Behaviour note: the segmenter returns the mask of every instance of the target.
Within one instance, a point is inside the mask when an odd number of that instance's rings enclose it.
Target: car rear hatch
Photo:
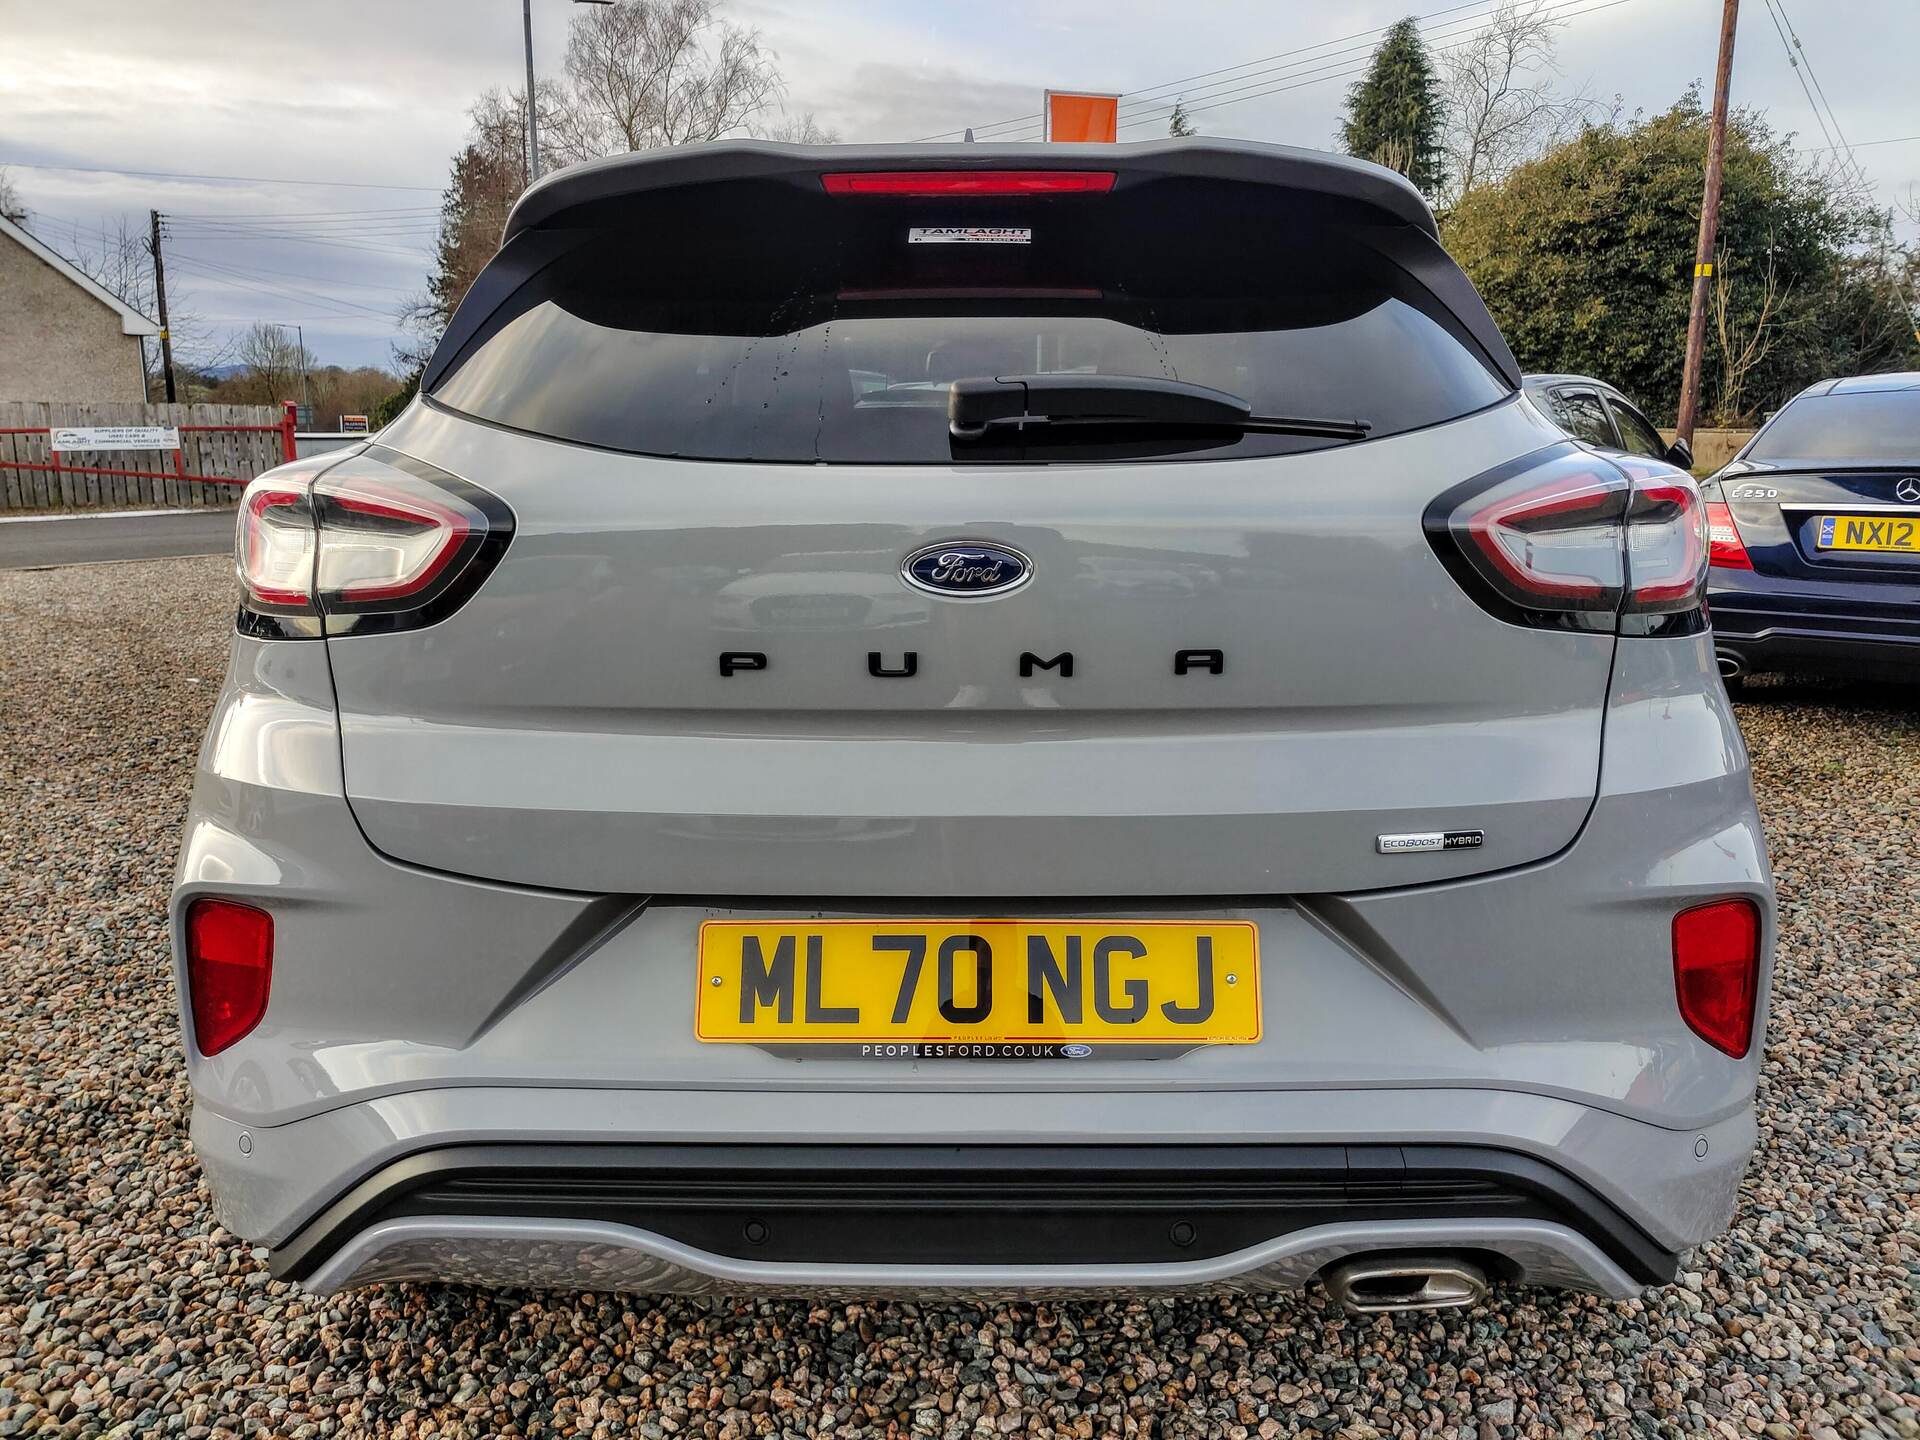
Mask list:
[[[1758,574],[1818,583],[1863,581],[1910,585],[1920,573],[1920,387],[1911,376],[1891,375],[1827,382],[1799,396],[1769,421],[1738,459],[1715,478],[1752,568]]]
[[[1370,166],[1265,147],[1127,146],[985,154],[977,147],[863,152],[739,144],[580,166],[532,189],[426,373],[426,400],[381,436],[387,452],[482,487],[512,510],[512,542],[475,595],[423,627],[341,626],[329,637],[350,802],[371,843],[395,858],[466,875],[573,890],[769,897],[1246,895],[1358,890],[1481,872],[1547,857],[1573,840],[1595,797],[1612,633],[1510,623],[1467,595],[1422,523],[1438,495],[1556,441],[1513,393],[1512,361],[1412,192]],[[954,438],[946,422],[950,383],[1018,376],[1173,379],[1245,398],[1258,415],[1365,423],[1365,439],[1326,430],[1142,422],[1133,415]],[[1408,851],[1381,837],[1481,833],[1481,839]],[[972,188],[924,184],[926,171],[964,176]]]

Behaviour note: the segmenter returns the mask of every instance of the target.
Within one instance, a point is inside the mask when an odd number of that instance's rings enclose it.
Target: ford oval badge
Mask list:
[[[1033,565],[1026,556],[1003,545],[965,541],[947,541],[919,548],[906,557],[899,572],[906,584],[923,592],[953,598],[985,598],[1005,594],[1022,586],[1032,577]]]
[[[1081,1043],[1069,1043],[1061,1046],[1061,1054],[1068,1058],[1086,1058],[1093,1054],[1092,1046]]]

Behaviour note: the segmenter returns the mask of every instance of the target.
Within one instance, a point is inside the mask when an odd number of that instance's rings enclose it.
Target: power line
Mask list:
[[[1806,75],[1801,69],[1799,60],[1789,40],[1780,15],[1776,10],[1773,0],[1764,0],[1765,7],[1782,45],[1792,71],[1800,87],[1823,137],[1827,142],[1826,150],[1836,150],[1843,147],[1834,143],[1834,135],[1829,132],[1827,121],[1815,100]]]
[[[198,212],[168,212],[170,218],[194,220],[292,220],[327,217],[380,217],[402,215],[439,215],[439,206],[403,206],[360,210],[270,211]]]
[[[1366,54],[1370,56],[1374,46],[1370,43],[1361,43],[1312,58],[1313,69],[1302,69],[1310,62],[1302,61],[1250,72],[1234,79],[1252,82],[1259,76],[1273,77],[1276,84],[1281,80],[1293,80],[1352,63],[1350,57]],[[1469,39],[1491,28],[1491,22],[1500,12],[1497,6],[1474,15],[1461,17],[1422,30],[1422,39],[1430,43]],[[1183,92],[1176,98],[1181,102],[1204,101],[1219,101],[1221,97],[1252,88],[1251,84],[1215,85],[1203,87],[1198,92]],[[1151,115],[1140,114],[1147,107],[1136,104],[1131,107],[1134,118],[1130,123],[1170,115],[1172,107],[1163,103],[1153,107]],[[1582,0],[1560,0],[1540,11],[1540,19],[1550,18],[1558,10],[1570,9]],[[1362,32],[1363,36],[1377,32]],[[1123,112],[1130,107],[1122,105]]]
[[[295,238],[314,238],[350,241],[431,236],[437,233],[437,226],[423,222],[419,223],[355,226],[337,226],[303,225],[296,227],[270,229],[265,227],[239,228],[193,223],[180,226],[180,233],[246,240],[253,239],[269,240]]]
[[[1359,77],[1367,73],[1371,63],[1362,63],[1333,73],[1315,74],[1308,78],[1291,77],[1289,82],[1258,88],[1247,94],[1235,95],[1230,91],[1218,92],[1229,98],[1213,98],[1210,103],[1185,105],[1186,114],[1200,114],[1226,106],[1327,82]],[[1574,9],[1581,0],[1568,0],[1555,11],[1547,12],[1567,20],[1630,3],[1635,0],[1603,0]],[[1436,47],[1433,53],[1438,55],[1448,54],[1470,43],[1487,28],[1482,27],[1445,37],[1456,43]],[[1172,113],[1172,106],[1166,106],[1156,112],[1124,121],[1118,128],[1126,129],[1163,120]]]
[[[285,287],[263,284],[230,275],[223,275],[199,262],[178,258],[176,265],[201,279],[218,285],[231,286],[275,297],[331,307],[343,313],[338,318],[354,318],[360,315],[392,319],[393,311]]]
[[[234,265],[230,262],[190,253],[181,258],[200,264],[217,266],[251,278],[260,279],[292,279],[323,286],[334,286],[399,295],[412,293],[406,287],[382,285],[330,276],[260,267]]]
[[[353,240],[286,234],[269,234],[246,237],[279,243],[305,244],[310,246],[404,256],[417,259],[423,258],[431,252],[424,246],[419,248],[365,243]],[[183,229],[180,233],[189,237],[229,239],[241,238],[222,232],[208,232]]]
[[[1382,33],[1392,26],[1378,27],[1310,45],[1297,47],[1252,60],[1144,87],[1140,90],[1122,93],[1121,99],[1144,99],[1156,91],[1170,89],[1193,81],[1245,70],[1271,62]],[[1011,127],[1028,129],[1045,118],[1038,111],[1009,119],[950,130],[921,138],[921,143],[961,136],[968,127],[978,135]],[[1486,0],[1472,0],[1466,4],[1459,4],[1413,18],[1422,21],[1484,5]]]
[[[140,178],[260,184],[311,186],[329,188],[358,188],[439,193],[445,187],[397,184],[382,182],[361,182],[275,177],[134,170],[102,166],[66,165],[16,160],[0,160],[0,166],[37,170],[108,174]]]
[[[1385,26],[1203,74],[1225,75],[1238,71],[1229,82],[1220,82],[1177,97],[1191,115],[1328,81],[1352,78],[1365,73],[1367,66],[1346,58],[1370,52],[1371,44],[1353,45],[1344,50],[1330,49],[1392,28]],[[1499,7],[1484,8],[1484,0],[1477,4],[1459,5],[1413,18],[1424,20],[1456,15],[1423,38],[1457,42],[1436,48],[1436,53],[1446,54],[1486,32]],[[1124,130],[1164,119],[1172,113],[1173,105],[1147,100],[1153,91],[1169,89],[1183,82],[1175,81],[1122,94],[1120,129]],[[1633,0],[1606,0],[1596,5],[1580,0],[1561,0],[1543,13],[1566,20],[1629,3]],[[973,127],[977,136],[989,129],[1020,125],[1021,130],[985,137],[1008,142],[1038,138],[1041,132],[1035,116]],[[1288,64],[1255,68],[1289,55],[1307,56]],[[1479,9],[1476,15],[1457,16],[1462,9]]]
[[[216,216],[178,216],[182,223],[200,226],[217,226],[233,229],[272,229],[293,227],[300,228],[319,225],[338,225],[352,228],[403,225],[429,225],[437,223],[440,212],[436,209],[428,211],[375,214],[356,214],[352,213],[295,215],[273,217],[261,216],[233,219]]]
[[[1806,51],[1785,10],[1785,0],[1769,0],[1770,6],[1775,9],[1780,20],[1785,26],[1793,48],[1804,61],[1804,68],[1832,124],[1835,136],[1851,155],[1853,148],[1846,140],[1832,106],[1828,100],[1813,68],[1811,57]]]
[[[1894,144],[1910,143],[1920,141],[1920,134],[1900,137],[1890,137],[1866,141],[1844,146],[1812,147],[1816,150],[1824,148],[1829,149],[1837,149],[1844,148],[1851,150]]]

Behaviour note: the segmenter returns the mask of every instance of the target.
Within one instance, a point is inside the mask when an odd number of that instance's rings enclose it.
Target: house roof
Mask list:
[[[122,332],[130,336],[158,335],[160,328],[157,322],[132,308],[22,227],[0,215],[0,234],[12,239],[92,297],[116,312],[120,316]]]

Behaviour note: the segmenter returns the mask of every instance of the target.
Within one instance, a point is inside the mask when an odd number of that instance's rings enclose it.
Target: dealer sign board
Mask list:
[[[175,427],[151,426],[106,426],[102,427],[56,427],[51,430],[51,449],[56,452],[101,451],[177,450],[180,446],[179,430]]]

